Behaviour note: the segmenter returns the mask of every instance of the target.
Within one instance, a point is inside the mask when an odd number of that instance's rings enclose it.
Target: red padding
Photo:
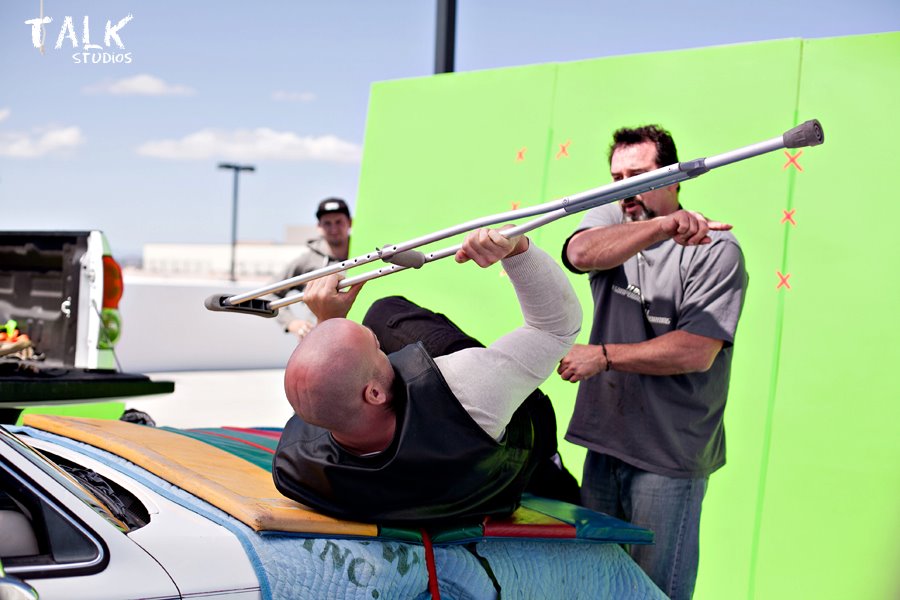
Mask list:
[[[574,526],[539,512],[528,509],[521,506],[512,516],[501,519],[486,517],[483,527],[485,537],[540,538],[573,539],[577,538],[577,531]]]

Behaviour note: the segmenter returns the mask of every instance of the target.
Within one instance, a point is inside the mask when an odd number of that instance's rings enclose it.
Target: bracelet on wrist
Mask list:
[[[609,358],[607,350],[605,343],[601,342],[600,344],[603,354],[606,363],[604,371],[608,371],[612,369],[612,364]]]

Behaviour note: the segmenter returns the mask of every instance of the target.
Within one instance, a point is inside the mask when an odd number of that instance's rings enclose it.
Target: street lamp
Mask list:
[[[435,52],[435,74],[454,72],[454,67],[456,28],[456,0],[438,0],[437,7]]]
[[[231,255],[230,278],[232,282],[236,281],[235,272],[236,240],[237,234],[238,185],[239,171],[244,171],[255,172],[255,166],[234,164],[228,163],[220,163],[217,168],[224,169],[229,169],[233,170],[233,203],[232,220],[231,243]]]

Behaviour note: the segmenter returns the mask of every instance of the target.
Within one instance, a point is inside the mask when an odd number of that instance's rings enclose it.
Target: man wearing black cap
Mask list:
[[[349,209],[345,201],[339,198],[326,198],[319,203],[316,215],[320,237],[308,240],[301,254],[289,264],[284,273],[282,280],[298,276],[348,258],[350,229],[352,221]],[[316,318],[304,303],[296,303],[280,310],[277,319],[287,333],[292,333],[302,339],[316,323]],[[303,291],[305,284],[275,293],[280,299],[291,293]]]

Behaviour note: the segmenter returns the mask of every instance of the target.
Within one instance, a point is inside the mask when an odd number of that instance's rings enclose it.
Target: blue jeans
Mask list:
[[[583,503],[588,508],[614,516],[655,532],[654,545],[633,545],[626,548],[632,557],[662,591],[674,600],[690,599],[693,593],[699,558],[699,525],[702,502],[709,478],[673,478],[644,471],[611,456],[589,451],[584,466],[581,495]]]

